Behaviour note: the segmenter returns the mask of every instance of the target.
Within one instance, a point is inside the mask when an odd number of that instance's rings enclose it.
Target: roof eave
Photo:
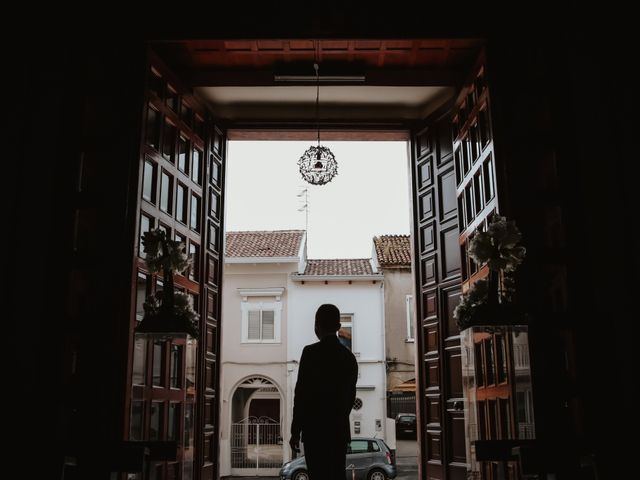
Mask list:
[[[350,275],[320,275],[290,274],[293,281],[365,281],[374,281],[383,280],[384,276],[383,274]]]
[[[298,263],[301,258],[297,256],[281,257],[231,257],[225,256],[225,263],[247,264],[266,263]]]

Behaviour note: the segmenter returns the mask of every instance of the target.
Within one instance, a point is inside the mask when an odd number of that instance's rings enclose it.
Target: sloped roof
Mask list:
[[[382,235],[374,237],[374,243],[379,265],[382,267],[411,267],[411,244],[409,235]]]
[[[370,259],[319,259],[313,260],[309,259],[307,263],[304,275],[324,275],[346,276],[369,275],[374,275],[371,265]]]
[[[237,231],[227,232],[226,237],[226,246],[225,253],[227,257],[293,257],[298,256],[303,236],[305,232],[304,230],[277,230],[273,231]]]
[[[416,390],[416,384],[415,379],[411,379],[401,383],[390,389],[390,391],[399,392],[415,392]]]

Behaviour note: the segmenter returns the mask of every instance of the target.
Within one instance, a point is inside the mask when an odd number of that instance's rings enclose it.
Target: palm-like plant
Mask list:
[[[147,298],[143,306],[144,310],[144,317],[137,327],[135,332],[170,336],[172,334],[188,334],[195,338],[199,337],[199,315],[194,311],[189,295],[175,290],[174,281],[174,273],[183,273],[191,264],[191,260],[185,252],[186,248],[183,242],[168,239],[165,232],[159,229],[155,229],[145,233],[142,239],[145,255],[145,262],[151,273],[163,272],[163,290]]]

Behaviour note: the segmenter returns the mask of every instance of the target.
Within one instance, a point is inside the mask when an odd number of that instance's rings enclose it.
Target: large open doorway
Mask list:
[[[224,222],[223,210],[226,139],[313,138],[313,123],[304,102],[294,100],[305,92],[307,80],[296,75],[300,66],[313,60],[364,71],[364,75],[355,73],[330,75],[323,80],[335,96],[320,127],[334,138],[386,139],[409,130],[411,141],[412,213],[415,325],[418,356],[416,381],[421,471],[433,478],[457,478],[466,474],[467,464],[462,385],[459,333],[452,314],[463,289],[486,272],[474,270],[465,253],[467,239],[499,206],[489,100],[488,76],[481,52],[482,42],[470,40],[292,41],[245,41],[180,42],[154,45],[158,55],[150,54],[147,76],[148,93],[144,113],[145,126],[140,171],[137,239],[147,229],[159,226],[187,242],[198,264],[181,286],[192,295],[203,319],[203,342],[200,347],[198,394],[199,415],[197,461],[203,478],[213,478],[218,470],[219,434],[220,304]],[[349,83],[362,77],[368,83],[358,88]],[[133,275],[146,275],[139,261]],[[285,77],[287,86],[275,83]]]
[[[294,459],[288,446],[293,410],[293,396],[302,348],[317,341],[313,326],[315,310],[323,303],[335,304],[341,312],[340,342],[355,355],[360,375],[356,387],[356,399],[349,415],[349,423],[353,442],[366,445],[375,438],[382,440],[396,453],[400,469],[417,473],[416,425],[399,452],[395,434],[395,417],[386,408],[387,391],[398,382],[415,378],[416,361],[411,254],[411,201],[409,175],[409,132],[396,132],[396,141],[323,141],[322,145],[332,150],[338,162],[339,173],[329,184],[318,186],[303,182],[296,161],[309,146],[309,141],[267,141],[231,140],[227,143],[226,224],[221,325],[221,396],[225,400],[221,407],[220,471],[222,476],[235,475],[234,445],[238,445],[238,424],[228,422],[228,408],[234,408],[235,396],[233,389],[238,379],[250,374],[266,375],[283,387],[282,462]],[[367,454],[358,460],[358,475],[375,471],[375,457]],[[254,466],[257,477],[273,475],[268,466]],[[304,479],[304,466],[290,474]],[[416,412],[414,386],[410,411]]]

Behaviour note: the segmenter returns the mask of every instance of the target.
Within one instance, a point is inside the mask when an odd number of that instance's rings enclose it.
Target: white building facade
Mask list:
[[[220,467],[220,476],[275,476],[284,462],[290,460],[291,452],[288,447],[299,361],[304,346],[318,341],[314,332],[315,313],[320,304],[331,303],[338,307],[342,315],[339,335],[342,342],[352,350],[358,362],[357,398],[350,416],[351,436],[369,436],[387,439],[384,305],[383,275],[374,271],[370,259],[310,260],[306,258],[306,234],[300,230],[281,231],[228,232],[226,237],[221,325],[221,354]]]
[[[314,333],[315,312],[321,304],[328,303],[336,305],[341,313],[342,327],[338,334],[342,342],[351,348],[358,363],[357,398],[350,416],[351,436],[369,436],[385,439],[386,391],[383,275],[374,273],[369,259],[350,259],[342,260],[332,259],[328,260],[308,260],[303,274],[294,275],[289,300],[288,346],[291,358],[298,360],[305,345],[318,341]],[[287,388],[289,398],[293,399],[294,390],[297,379],[298,362],[290,364]],[[288,416],[292,413],[293,403],[289,402]]]
[[[288,326],[290,315],[291,274],[304,270],[305,232],[298,230],[285,231],[229,232],[226,236],[223,297],[222,301],[221,354],[223,360],[221,368],[220,453],[220,476],[276,476],[283,463],[288,459],[289,449],[285,448],[291,419],[288,406],[288,373],[292,358],[288,353]]]

